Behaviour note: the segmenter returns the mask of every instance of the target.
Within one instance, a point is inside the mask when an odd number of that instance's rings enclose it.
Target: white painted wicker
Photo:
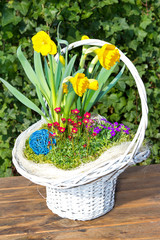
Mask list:
[[[18,153],[20,145],[26,134],[33,131],[38,124],[42,124],[43,120],[33,125],[20,135],[16,140],[14,148],[12,153],[14,165],[19,173],[33,182],[41,185],[46,186],[46,190],[47,196],[46,200],[48,208],[52,210],[55,213],[64,218],[83,220],[90,220],[103,215],[108,212],[113,208],[116,182],[117,178],[128,166],[142,161],[146,159],[150,152],[148,148],[143,151],[139,151],[144,139],[145,132],[147,125],[147,117],[148,111],[146,94],[144,85],[135,67],[129,59],[119,50],[121,55],[120,59],[125,63],[135,80],[141,100],[142,116],[138,129],[133,140],[123,155],[109,162],[103,163],[79,174],[59,179],[59,180],[45,178],[37,176],[27,171],[20,162],[20,158]],[[94,39],[85,40],[76,42],[69,45],[69,50],[84,45],[103,46],[106,42]],[[61,51],[65,52],[65,48]]]

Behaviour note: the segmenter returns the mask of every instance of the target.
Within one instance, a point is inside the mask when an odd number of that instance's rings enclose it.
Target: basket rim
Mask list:
[[[77,186],[91,182],[95,180],[100,177],[100,178],[107,175],[109,179],[113,175],[118,171],[124,171],[126,167],[128,167],[129,162],[128,161],[130,155],[129,154],[123,164],[118,164],[119,160],[119,157],[104,160],[98,159],[93,162],[96,163],[92,166],[92,161],[88,165],[86,169],[81,166],[77,169],[73,169],[71,172],[72,174],[67,175],[67,179],[66,177],[67,171],[63,170],[60,170],[61,172],[55,166],[52,173],[54,178],[52,179],[51,177],[47,178],[47,176],[39,176],[36,174],[34,174],[34,165],[31,171],[30,168],[26,167],[26,161],[28,161],[27,166],[28,166],[29,160],[24,157],[23,153],[24,145],[27,139],[35,130],[39,129],[41,125],[45,123],[44,118],[32,125],[18,136],[17,138],[12,152],[13,162],[16,168],[19,173],[33,182],[40,185],[49,186],[53,186],[53,184],[55,188],[68,188],[73,186]],[[142,161],[143,156],[141,155],[146,155],[146,149],[142,152],[137,155],[138,162],[139,160],[139,154]],[[54,176],[58,174],[58,176],[60,172],[61,178],[55,178]],[[112,148],[108,150],[112,151]],[[43,165],[48,165],[47,163]],[[100,156],[100,159],[103,154]]]

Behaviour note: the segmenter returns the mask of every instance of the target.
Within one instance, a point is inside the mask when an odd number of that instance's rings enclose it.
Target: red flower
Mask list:
[[[77,123],[73,122],[72,125],[73,127],[77,128],[78,127]]]
[[[79,122],[77,123],[79,127],[80,126],[82,125],[82,122]]]
[[[52,123],[48,123],[48,128],[51,128],[52,127]]]
[[[84,114],[85,119],[86,118],[90,118],[91,117],[91,113],[87,112]]]
[[[77,114],[77,118],[78,120],[82,119],[82,117],[78,115]]]
[[[73,137],[69,135],[68,137],[70,141],[72,138]]]
[[[73,129],[72,127],[72,133],[77,133],[78,129],[74,127]]]
[[[87,145],[88,144],[84,144],[83,147],[85,148]]]
[[[75,109],[74,112],[75,114],[79,114],[77,113],[81,112],[77,109]]]
[[[74,114],[78,114],[80,111],[78,109],[74,109],[70,111],[72,112],[70,113]]]
[[[69,119],[66,120],[70,123],[72,123],[73,120],[69,118]]]
[[[97,136],[97,133],[93,133],[92,135],[93,137]]]
[[[69,122],[72,124],[70,125],[74,126],[75,122],[73,120]]]
[[[61,118],[62,122],[65,123],[66,119],[65,118]]]
[[[58,134],[55,133],[49,133],[49,137],[54,137]]]
[[[83,119],[83,123],[87,124],[89,121],[89,119],[85,119],[87,118]]]
[[[61,109],[62,108],[58,107],[54,109],[58,114],[61,110]]]
[[[53,123],[54,127],[59,127],[61,125],[57,122],[55,122]]]
[[[58,130],[63,133],[64,131],[65,133],[65,128],[61,127],[59,127]]]
[[[75,110],[71,110],[71,113],[74,114],[75,114]]]

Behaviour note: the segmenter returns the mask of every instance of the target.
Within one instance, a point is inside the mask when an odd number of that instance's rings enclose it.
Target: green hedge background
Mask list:
[[[70,0],[34,0],[30,1],[26,0],[1,0],[0,5],[0,76],[9,82],[15,87],[19,89],[38,105],[34,89],[29,83],[17,58],[16,53],[17,48],[21,43],[28,59],[32,62],[33,52],[31,38],[38,31],[43,30],[48,32],[53,40],[55,40],[57,25],[61,20],[60,34],[61,38],[68,40],[70,43],[74,41],[80,40],[82,35],[87,35],[91,38],[95,38],[107,41],[115,45],[124,52],[135,65],[145,85],[147,93],[149,110],[149,121],[148,128],[146,132],[146,138],[151,148],[151,157],[142,164],[160,163],[160,135],[159,131],[160,121],[160,22],[160,0],[105,0],[101,1],[93,0],[80,0],[76,1]],[[4,177],[12,175],[15,170],[11,163],[11,153],[15,139],[18,135],[30,125],[40,118],[32,111],[24,106],[10,94],[6,88],[1,85],[0,92],[0,177]],[[140,101],[134,81],[127,69],[123,76],[114,89],[113,89],[104,97],[102,102],[94,109],[112,121],[121,121],[133,128],[137,128],[141,115]]]

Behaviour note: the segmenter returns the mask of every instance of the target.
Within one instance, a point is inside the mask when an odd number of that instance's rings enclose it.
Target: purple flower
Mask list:
[[[108,130],[112,130],[112,127],[108,127]]]
[[[116,132],[112,130],[110,133],[111,133],[111,139],[114,135],[115,137]]]
[[[104,121],[105,123],[109,122],[104,118],[102,118],[101,121]]]
[[[115,122],[114,125],[117,126],[118,124],[118,122]]]
[[[92,125],[87,125],[84,127],[88,128],[92,128]]]
[[[116,128],[117,133],[118,132],[122,131],[121,130],[120,127]]]
[[[106,126],[101,124],[102,127],[106,129],[107,127]]]
[[[128,128],[127,130],[122,130],[127,134],[129,134]]]
[[[92,131],[98,134],[101,130],[101,129],[97,127]]]

